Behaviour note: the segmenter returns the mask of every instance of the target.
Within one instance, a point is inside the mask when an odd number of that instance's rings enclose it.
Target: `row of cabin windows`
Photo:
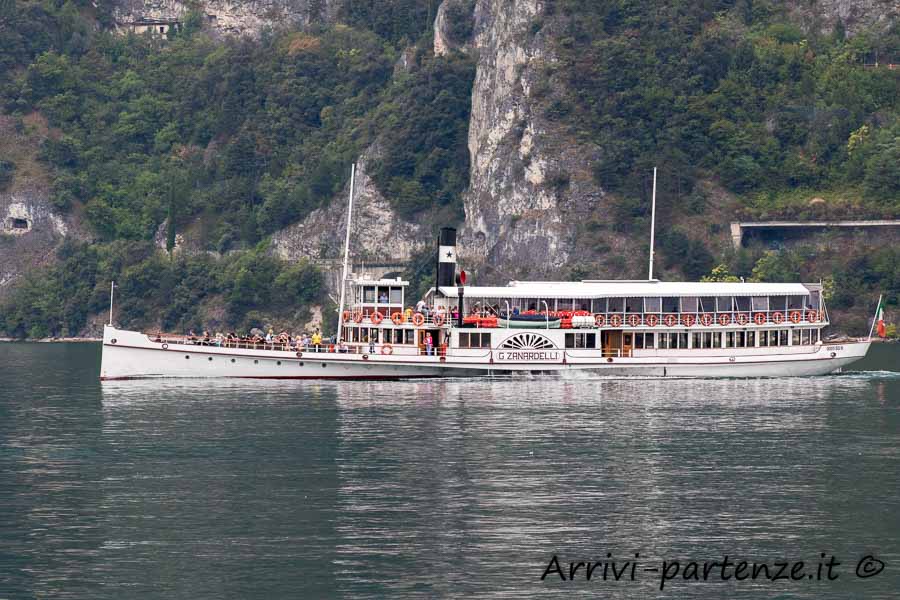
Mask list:
[[[415,344],[415,331],[411,329],[381,329],[374,327],[349,327],[347,330],[346,342],[351,343],[371,343],[410,344]]]
[[[373,286],[361,286],[361,298],[357,297],[357,302],[369,304],[379,303],[383,304],[402,305],[403,301],[403,288],[396,286]]]
[[[697,349],[757,347],[757,336],[759,347],[773,347],[789,345],[789,336],[792,345],[813,345],[819,340],[819,329],[814,329],[777,330],[718,332],[695,332],[691,334],[691,347]],[[688,333],[684,332],[676,333],[658,333],[658,349],[683,349],[688,348]],[[645,346],[638,345],[638,338],[640,334],[636,334],[635,348],[652,348],[652,341]]]
[[[596,313],[712,313],[783,311],[814,309],[821,309],[819,292],[814,291],[808,296],[803,295],[787,296],[738,296],[700,297],[645,297],[581,299],[526,298],[509,300],[500,298],[483,298],[478,301],[478,306],[497,306],[505,310],[506,302],[509,302],[510,309],[543,311],[546,304],[551,311],[580,310]]]
[[[487,332],[473,333],[466,333],[460,332],[458,346],[460,348],[491,348],[491,334]]]
[[[633,349],[688,349],[689,337],[693,349],[734,348],[756,347],[757,335],[760,347],[777,346],[787,346],[790,335],[792,345],[813,345],[819,340],[819,329],[778,330],[718,332],[695,332],[691,334],[684,332],[660,333],[633,333]],[[566,349],[596,348],[597,339],[594,333],[566,333],[565,338]]]

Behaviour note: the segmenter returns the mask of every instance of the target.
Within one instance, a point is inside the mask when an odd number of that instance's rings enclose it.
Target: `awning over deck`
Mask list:
[[[819,289],[818,285],[807,285],[799,283],[744,283],[696,282],[627,281],[540,282],[521,282],[515,281],[506,286],[466,286],[465,291],[466,298],[583,298],[652,297],[702,297],[725,296],[804,296],[809,294],[812,289]],[[457,295],[457,287],[441,287],[439,291],[446,296],[453,297]]]

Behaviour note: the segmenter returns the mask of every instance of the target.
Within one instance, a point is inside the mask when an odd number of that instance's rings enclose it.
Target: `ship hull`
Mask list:
[[[430,377],[467,377],[523,373],[582,373],[598,376],[621,377],[689,377],[722,378],[813,376],[836,372],[863,358],[869,347],[869,342],[822,345],[795,350],[781,349],[778,353],[734,351],[731,355],[706,353],[702,356],[679,354],[607,358],[583,351],[565,351],[512,353],[490,350],[443,356],[426,356],[391,354],[345,354],[334,352],[297,352],[276,350],[224,348],[212,346],[157,343],[141,333],[106,327],[104,334],[101,380],[149,378],[247,378],[272,379],[400,379]]]

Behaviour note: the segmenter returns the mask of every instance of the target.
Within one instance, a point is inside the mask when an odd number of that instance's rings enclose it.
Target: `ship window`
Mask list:
[[[625,298],[625,308],[626,312],[631,313],[641,313],[643,308],[643,303],[641,298]]]
[[[731,348],[735,347],[735,332],[725,332],[725,348]]]
[[[698,308],[698,297],[685,297],[681,299],[681,308],[682,312],[689,313],[696,313]]]
[[[754,331],[749,331],[746,333],[747,337],[747,347],[755,347],[756,345],[756,332]]]
[[[563,299],[557,299],[557,310],[573,310],[573,300],[569,298]]]
[[[661,299],[658,297],[649,297],[644,299],[644,312],[651,313],[657,313],[661,312]]]
[[[736,297],[734,298],[736,309],[737,311],[746,312],[750,310],[750,306],[751,302],[749,297]]]
[[[625,298],[608,298],[608,312],[613,313],[622,313],[624,310]]]
[[[677,348],[683,349],[688,347],[688,343],[687,332],[682,332],[684,333],[671,334],[677,337]]]
[[[716,304],[717,312],[730,312],[733,310],[733,306],[732,297],[728,296],[723,297],[716,297]]]
[[[596,334],[592,333],[567,333],[565,337],[565,348],[596,348]]]
[[[415,343],[414,339],[415,331],[411,329],[406,329],[405,332],[405,344],[411,345]]]
[[[673,313],[678,312],[678,298],[667,297],[662,299],[662,312],[667,313]]]
[[[712,336],[712,348],[722,348],[722,332],[715,332]]]
[[[786,330],[780,330],[779,333],[779,345],[784,346],[788,345],[788,331]]]
[[[768,310],[768,297],[763,297],[755,296],[751,298],[751,309],[754,311],[764,311]]]
[[[820,291],[811,291],[810,293],[809,300],[810,308],[818,310],[820,307]]]
[[[654,335],[656,334],[650,333],[646,333],[644,336],[644,348],[655,348],[654,341]]]
[[[803,309],[804,307],[804,296],[788,296],[788,310]]]
[[[363,303],[374,303],[376,300],[376,290],[374,286],[363,286]]]
[[[804,330],[801,330],[801,339],[800,344],[803,345],[809,345],[810,343],[810,330],[806,329],[802,329]]]
[[[480,333],[460,333],[458,348],[491,348],[491,334],[487,332],[482,332]]]
[[[800,336],[801,330],[797,329],[793,329],[791,335],[792,340],[791,341],[792,345],[800,345]]]
[[[703,348],[703,335],[699,332],[694,332],[692,335],[692,347],[696,349],[697,348]]]
[[[769,309],[773,311],[781,311],[785,310],[786,304],[786,296],[770,296],[768,299]]]
[[[759,345],[762,346],[767,346],[768,344],[768,332],[766,331],[760,331],[759,334]]]
[[[403,304],[403,288],[399,287],[390,287],[390,304],[401,305]]]

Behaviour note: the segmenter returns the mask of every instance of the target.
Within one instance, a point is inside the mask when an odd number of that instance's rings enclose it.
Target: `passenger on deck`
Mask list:
[[[424,315],[426,314],[426,303],[421,299],[417,302],[416,306],[415,311]]]
[[[370,337],[366,339],[368,339],[369,347],[369,351],[370,355],[375,353],[375,341],[374,337]]]
[[[379,297],[378,302],[382,304],[387,304],[388,302],[388,297],[386,293],[382,292]]]
[[[346,353],[350,350],[346,344],[343,340],[341,340],[338,346],[338,352],[341,353]]]
[[[425,337],[426,354],[430,357],[433,353],[433,339],[430,333],[427,333]]]
[[[316,353],[321,351],[322,337],[318,329],[317,328],[312,336],[311,343],[312,341],[313,349]]]
[[[223,346],[225,340],[225,336],[220,332],[215,333],[215,345],[220,347]]]
[[[454,321],[458,321],[459,317],[459,311],[458,306],[454,306],[451,311],[451,314]]]
[[[410,322],[412,321],[413,311],[412,307],[407,307],[405,312],[404,315],[404,322]]]
[[[189,331],[187,339],[188,343],[195,343],[197,339],[195,332],[191,329]]]

